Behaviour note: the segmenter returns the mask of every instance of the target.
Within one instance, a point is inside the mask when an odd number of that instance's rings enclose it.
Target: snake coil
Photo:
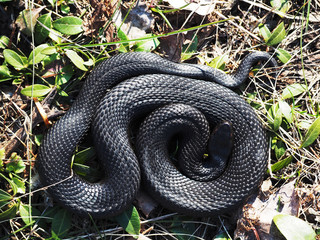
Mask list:
[[[276,62],[267,53],[253,52],[243,59],[235,75],[228,75],[221,71],[207,66],[187,64],[177,64],[150,53],[127,53],[114,56],[98,65],[88,77],[76,100],[68,111],[46,134],[41,145],[36,165],[42,184],[49,187],[48,191],[54,199],[70,210],[80,215],[90,215],[97,218],[114,216],[122,212],[133,201],[142,180],[150,194],[164,206],[172,210],[197,216],[209,216],[220,214],[244,201],[260,183],[266,169],[267,147],[264,131],[252,108],[229,88],[238,87],[247,77],[251,67],[259,61],[269,61],[269,65],[275,66]],[[227,165],[221,175],[204,181],[199,181],[191,174],[199,173],[205,175],[212,172],[201,159],[206,148],[209,129],[224,121],[232,123],[233,139],[233,148]],[[71,159],[76,146],[91,128],[94,141],[94,145],[101,165],[106,177],[97,183],[89,183],[72,172]],[[181,173],[176,165],[170,161],[167,141],[174,133],[180,132],[187,140],[183,163],[189,166],[189,177]],[[131,137],[128,130],[132,122],[151,113],[141,125],[136,144],[131,143]],[[188,159],[197,166],[193,169]]]

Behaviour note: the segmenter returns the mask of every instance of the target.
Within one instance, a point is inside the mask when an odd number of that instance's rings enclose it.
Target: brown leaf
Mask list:
[[[40,13],[45,7],[46,6],[43,6],[39,8],[29,9],[23,10],[17,18],[16,21],[17,26],[19,27],[22,32],[29,36],[31,36]]]

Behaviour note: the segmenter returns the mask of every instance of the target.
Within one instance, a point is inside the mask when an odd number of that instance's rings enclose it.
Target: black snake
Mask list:
[[[188,64],[177,64],[150,53],[128,53],[116,55],[98,65],[88,77],[76,100],[70,109],[46,134],[41,145],[36,165],[42,184],[48,187],[50,195],[65,207],[80,215],[90,214],[94,217],[101,218],[117,215],[127,208],[133,200],[140,186],[141,178],[150,194],[164,206],[174,211],[197,216],[211,216],[220,214],[244,201],[260,183],[265,172],[267,159],[267,144],[263,129],[252,108],[242,99],[230,89],[239,86],[247,77],[251,67],[259,61],[269,62],[269,66],[275,66],[276,62],[269,54],[261,52],[253,52],[243,59],[235,75],[228,75],[221,71],[207,66]],[[228,161],[220,176],[206,178],[206,174],[211,174],[210,163],[201,159],[205,152],[209,134],[209,129],[225,121],[231,123],[234,145]],[[89,183],[72,172],[71,165],[72,157],[76,146],[88,132],[90,127],[99,160],[106,177],[97,183]],[[170,161],[171,156],[167,141],[175,134],[186,138],[179,147],[184,159],[178,165],[185,166],[186,175],[177,170],[181,168],[174,162]],[[141,125],[140,130],[136,137],[138,143],[132,143],[133,138],[128,130],[132,123],[147,115],[153,112]],[[194,175],[198,172],[203,175],[205,181],[200,181]]]

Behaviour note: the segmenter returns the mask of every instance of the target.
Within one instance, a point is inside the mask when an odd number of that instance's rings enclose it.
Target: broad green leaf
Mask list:
[[[51,12],[46,14],[45,14],[39,17],[38,20],[39,22],[36,23],[35,30],[35,40],[37,44],[41,43],[48,37],[50,32],[48,29],[52,29],[52,27]],[[41,25],[48,27],[46,28]],[[42,25],[41,24],[39,23],[42,23]]]
[[[6,170],[12,172],[17,173],[15,174],[22,173],[25,169],[26,167],[24,162],[23,161],[20,156],[19,156],[15,153],[13,153],[10,158],[11,158],[10,162],[6,164]]]
[[[225,66],[225,64],[228,60],[228,56],[227,54],[223,54],[223,55],[216,57],[211,61],[210,60],[209,66],[215,68],[222,70],[224,70]]]
[[[6,36],[2,35],[1,37],[0,35],[0,49],[4,49],[7,48],[10,41],[10,39]]]
[[[41,54],[47,55],[51,55],[57,53],[57,51],[55,46],[49,46],[47,47],[43,49],[42,48]]]
[[[282,214],[277,214],[273,219],[273,221],[277,227],[284,237],[288,240],[314,240],[316,236],[315,232],[314,231],[310,225],[306,222],[296,217],[290,215]]]
[[[46,0],[52,5],[50,6],[54,7],[57,0]]]
[[[0,172],[0,177],[6,180],[10,185],[12,189],[13,193],[12,195],[14,196],[16,195],[18,190],[16,184],[10,179],[4,175]]]
[[[66,83],[70,80],[73,75],[74,71],[72,66],[71,65],[67,65],[65,66],[64,66],[56,77],[56,85],[61,85]]]
[[[35,136],[35,139],[34,140],[38,147],[39,145],[40,147],[43,137],[43,135],[41,134],[37,135],[33,135]]]
[[[64,14],[69,14],[70,13],[70,9],[69,5],[64,4],[62,3],[60,7],[61,7],[61,12]]]
[[[53,22],[53,27],[57,30],[63,34],[70,35],[75,35],[80,33],[83,31],[82,26],[82,21],[80,18],[72,16],[66,16],[68,17],[63,17],[58,19]]]
[[[49,45],[47,44],[42,44],[38,46],[30,53],[28,60],[29,64],[32,65],[33,63],[33,54],[34,56],[34,64],[37,64],[41,62],[46,56],[46,55],[42,53],[42,49],[43,50],[49,47]]]
[[[292,162],[293,158],[294,157],[290,156],[282,160],[280,160],[272,165],[271,168],[271,170],[273,173],[279,171],[287,166]],[[269,170],[268,171],[269,173]]]
[[[22,181],[16,177],[12,177],[12,181],[14,182],[17,187],[17,193],[19,193],[24,194],[26,191],[25,182]]]
[[[0,202],[5,201],[9,201],[13,199],[13,197],[8,193],[1,189],[0,190]]]
[[[298,125],[299,129],[308,130],[312,124],[312,123],[309,119],[307,120],[302,120],[298,122]]]
[[[280,61],[285,64],[286,63],[292,58],[291,54],[286,51],[286,50],[279,48],[280,49],[276,49],[276,54]]]
[[[301,93],[305,92],[307,88],[306,85],[301,84],[297,83],[290,85],[286,87],[283,91],[282,95],[282,99],[288,99],[296,96],[301,94]]]
[[[31,36],[35,26],[40,13],[45,7],[46,6],[44,6],[39,8],[29,9],[23,10],[17,18],[16,21],[16,23],[22,32],[29,36]]]
[[[293,121],[293,117],[292,110],[288,103],[284,101],[279,101],[279,110],[280,108],[283,115],[288,122],[288,123],[292,123]]]
[[[10,71],[8,67],[4,65],[0,65],[0,80],[1,78],[10,77],[11,75]]]
[[[285,13],[289,10],[290,6],[290,1],[288,0],[270,0],[270,2],[271,6],[277,9],[277,10],[282,12]],[[279,16],[283,17],[283,14],[279,14]]]
[[[83,164],[77,163],[74,162],[72,168],[77,174],[81,176],[86,180],[92,183],[96,182],[102,179],[103,178],[103,174],[100,169],[94,168]]]
[[[181,60],[184,61],[190,58],[197,52],[198,42],[198,38],[199,37],[195,36],[192,41],[190,45],[190,43],[186,44],[185,43],[182,47]]]
[[[18,207],[19,203],[15,203],[15,204],[5,211],[1,212],[0,215],[0,221],[3,221],[11,219],[15,217],[18,210]]]
[[[275,136],[272,140],[272,148],[275,152],[276,158],[279,159],[281,158],[286,151],[285,144],[281,140],[276,137]]]
[[[160,42],[157,38],[156,39],[152,39],[144,41],[140,41],[135,44],[133,48],[135,52],[149,52],[153,50],[159,46]],[[149,34],[150,36],[152,35],[150,34]]]
[[[71,225],[71,217],[68,211],[64,209],[61,209],[55,214],[53,219],[52,221],[52,225],[51,232],[55,234],[60,238],[65,237],[70,229]]]
[[[308,130],[300,147],[301,148],[302,148],[306,147],[310,145],[319,137],[320,131],[320,117],[318,117],[312,124]]]
[[[47,86],[39,84],[35,84],[24,88],[24,89],[21,90],[21,93],[26,96],[33,97],[40,97],[44,96],[48,93],[50,92],[51,88]],[[32,90],[33,88],[33,92]]]
[[[21,70],[27,68],[28,66],[28,62],[26,57],[20,55],[14,51],[9,49],[5,49],[3,52],[3,53],[5,60],[17,70]]]
[[[284,27],[284,23],[282,21],[277,27],[277,28],[273,30],[271,35],[269,39],[267,40],[266,44],[271,46],[280,43],[286,36],[286,32]]]
[[[274,131],[277,131],[279,128],[282,122],[282,113],[278,103],[275,103],[269,108],[268,113],[268,119],[271,126]]]
[[[96,152],[94,148],[90,147],[85,149],[81,151],[80,151],[75,154],[74,162],[76,163],[83,164],[88,160],[93,159],[96,157]]]
[[[29,206],[24,204],[20,204],[19,209],[20,215],[22,219],[25,224],[32,224],[36,221],[31,218],[34,216],[34,212],[33,210],[32,212],[33,208],[31,208],[31,211]]]
[[[259,24],[259,29],[260,33],[264,39],[266,43],[268,41],[271,36],[271,33],[267,26],[263,24]]]
[[[117,32],[118,38],[123,41],[129,40],[128,36],[119,28],[118,27]],[[118,50],[118,51],[122,53],[130,51],[129,44],[130,43],[125,43],[121,44]]]
[[[231,240],[231,238],[229,238],[228,234],[224,233],[219,233],[221,234],[217,234],[213,239],[214,240]]]
[[[84,61],[75,51],[71,50],[67,49],[69,50],[66,50],[65,52],[67,56],[72,62],[75,66],[84,71],[85,71],[89,70],[84,66]]]
[[[124,228],[124,230],[135,237],[136,237],[139,235],[140,231],[140,220],[138,212],[134,206],[132,206],[120,215],[115,218],[120,225]]]
[[[3,169],[3,161],[5,158],[5,148],[0,148],[0,171],[4,170]]]
[[[52,28],[49,34],[49,38],[58,44],[61,44],[62,42],[62,38],[60,37],[61,33],[53,29]]]

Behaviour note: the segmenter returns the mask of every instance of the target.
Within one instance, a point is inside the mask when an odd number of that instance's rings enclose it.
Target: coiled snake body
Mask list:
[[[122,212],[133,200],[140,185],[141,174],[148,191],[167,208],[187,214],[193,214],[197,216],[210,216],[219,214],[239,204],[258,186],[266,169],[267,147],[263,129],[251,107],[235,93],[225,87],[236,87],[247,78],[250,68],[259,61],[270,61],[271,65],[277,64],[267,53],[255,52],[248,55],[241,63],[236,73],[232,76],[207,66],[174,63],[150,53],[128,53],[115,56],[102,63],[90,74],[72,107],[46,134],[41,145],[36,165],[42,184],[49,186],[48,190],[54,199],[67,208],[81,215],[90,214],[94,217],[100,218],[113,216]],[[225,121],[231,122],[234,138],[233,148],[227,164],[221,175],[200,182],[194,175],[198,172],[204,176],[212,172],[204,162],[200,159],[206,148],[209,128]],[[94,146],[106,177],[98,183],[90,183],[72,173],[71,160],[75,147],[87,133],[91,125],[94,138]],[[189,166],[188,159],[197,166],[193,169],[187,169],[187,176],[179,171],[177,166],[169,160],[168,143],[172,135],[179,133],[187,138],[185,149],[181,150],[184,159],[183,164]],[[138,144],[132,144],[128,128],[133,121],[146,115],[153,112],[144,122],[137,137]],[[194,132],[196,136],[189,136]]]

